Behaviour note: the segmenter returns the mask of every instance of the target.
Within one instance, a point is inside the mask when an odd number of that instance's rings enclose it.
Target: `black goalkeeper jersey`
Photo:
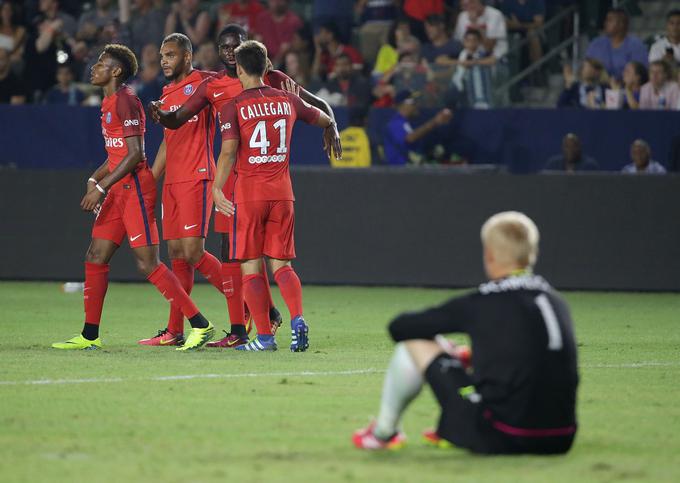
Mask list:
[[[481,403],[494,420],[520,431],[526,429],[529,435],[534,430],[576,427],[575,405],[578,380],[576,349],[570,313],[566,303],[541,276],[526,274],[485,283],[472,293],[452,299],[438,307],[416,313],[407,313],[396,318],[388,327],[393,338],[397,342],[413,339],[432,339],[438,334],[461,333],[470,334],[472,349],[472,377],[476,390],[482,397]]]

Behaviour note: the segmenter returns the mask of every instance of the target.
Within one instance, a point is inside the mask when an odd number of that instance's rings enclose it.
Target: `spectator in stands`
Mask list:
[[[372,64],[375,60],[380,48],[384,43],[397,16],[397,6],[395,0],[356,0],[354,8],[354,12],[359,24],[359,44],[360,52],[366,63]]]
[[[15,65],[21,64],[24,52],[24,48],[27,36],[26,28],[22,25],[15,5],[9,1],[2,1],[0,4],[0,48],[4,49],[9,52],[10,62]]]
[[[62,62],[66,61],[70,54],[77,27],[77,23],[73,17],[61,11],[57,0],[40,0],[39,7],[40,14],[34,19],[32,31],[27,41],[25,58],[26,62],[26,76],[31,96],[34,101],[40,100],[43,94],[55,84],[58,59]]]
[[[371,87],[368,81],[362,77],[361,73],[354,70],[352,60],[348,55],[343,53],[336,58],[333,72],[329,79],[317,93],[318,96],[325,100],[332,106],[346,106],[352,108],[369,106],[371,99]]]
[[[405,53],[414,53],[419,51],[420,45],[416,37],[411,34],[409,22],[403,19],[394,22],[390,28],[387,38],[387,42],[380,47],[372,74],[374,79],[378,80],[385,74],[392,71],[397,65],[399,60],[399,55]]]
[[[349,126],[340,132],[340,137],[343,148],[342,159],[337,159],[333,153],[330,160],[332,168],[362,168],[371,166],[372,160],[371,145],[366,130],[366,106],[359,108],[354,108],[349,110]]]
[[[607,92],[607,108],[639,109],[641,88],[648,80],[647,70],[643,64],[635,61],[630,61],[625,67],[623,73],[623,83],[614,78],[610,79],[610,84],[613,91],[615,105],[611,105],[610,100],[610,92]]]
[[[45,103],[50,104],[63,104],[73,106],[81,105],[85,98],[84,94],[74,83],[74,75],[72,68],[69,64],[62,64],[58,67],[56,76],[57,80],[57,84],[50,89],[45,97]]]
[[[315,35],[322,26],[326,26],[330,24],[334,25],[335,30],[339,43],[348,44],[351,42],[351,34],[354,21],[354,0],[313,0],[312,5],[312,16],[311,21]]]
[[[390,75],[385,75],[381,81],[390,84],[392,95],[401,91],[406,91],[417,92],[421,95],[427,91],[428,83],[433,79],[433,74],[427,63],[422,61],[418,53],[405,52],[401,54],[397,65]],[[430,104],[427,99],[420,99],[421,104]]]
[[[312,70],[314,76],[325,81],[333,70],[336,60],[343,54],[351,59],[352,68],[358,71],[363,70],[363,59],[357,50],[353,47],[349,45],[343,45],[340,41],[336,30],[333,24],[328,24],[320,27],[315,37],[315,44],[316,50],[314,62]]]
[[[181,33],[186,35],[191,41],[193,45],[199,45],[207,39],[211,26],[211,21],[208,13],[200,8],[199,0],[179,0],[172,3],[171,10],[166,19],[165,26],[165,36],[170,35],[172,33]]]
[[[432,15],[425,20],[425,29],[429,42],[421,45],[421,56],[430,63],[445,66],[453,66],[462,50],[462,44],[455,39],[451,38],[446,30],[446,25],[444,17],[439,15]]]
[[[631,146],[631,160],[633,161],[622,169],[622,173],[629,174],[666,174],[666,169],[659,163],[651,159],[651,149],[647,142],[641,139],[636,139]]]
[[[10,54],[8,50],[0,47],[0,104],[24,104],[26,101],[26,94],[22,82],[12,70],[11,65]]]
[[[544,167],[544,171],[562,171],[570,173],[584,171],[597,171],[599,168],[598,162],[591,157],[583,154],[582,149],[582,145],[579,137],[573,133],[567,133],[562,140],[562,154],[553,156],[548,159]]]
[[[427,38],[424,27],[424,22],[429,16],[436,15],[444,15],[445,11],[444,0],[403,0],[402,5],[402,9],[410,24],[411,32],[417,37],[420,42],[426,42]]]
[[[291,44],[296,31],[303,27],[303,21],[289,9],[289,0],[268,0],[268,9],[263,11],[257,16],[253,31],[256,35],[257,39],[263,42],[267,48],[269,56],[274,66],[278,66],[282,64],[285,55],[291,48]]]
[[[618,8],[613,8],[607,14],[604,24],[604,34],[592,40],[586,51],[585,57],[596,59],[603,63],[609,75],[618,79],[622,78],[623,70],[626,64],[631,61],[638,61],[647,67],[647,50],[643,42],[635,36],[628,34],[629,18],[625,10]]]
[[[650,48],[649,59],[650,63],[657,60],[665,60],[670,62],[674,65],[680,65],[680,10],[676,9],[668,13],[666,25],[666,35],[657,40]]]
[[[290,52],[296,54],[300,64],[301,71],[306,72],[307,82],[309,82],[311,75],[311,71],[315,55],[315,47],[313,31],[309,24],[304,24],[302,28],[296,30],[291,43]]]
[[[167,18],[167,10],[161,6],[156,5],[153,0],[119,0],[119,16],[121,24],[122,42],[131,47],[139,57],[145,45],[151,44],[160,45],[164,37],[164,29]],[[131,10],[130,1],[134,2]]]
[[[83,13],[80,17],[78,23],[78,32],[81,32],[87,24],[94,26],[95,29],[103,28],[118,18],[118,9],[113,0],[96,0],[94,8],[91,9]]]
[[[384,151],[386,164],[392,166],[404,166],[410,163],[419,165],[423,160],[423,150],[417,143],[435,129],[449,123],[452,118],[452,112],[448,109],[442,109],[430,119],[416,128],[411,127],[410,121],[419,115],[419,111],[415,96],[411,91],[401,91],[396,94],[395,101],[397,111],[387,124],[383,136]]]
[[[218,55],[214,42],[207,41],[201,44],[194,55],[195,67],[202,70],[217,72],[223,70],[223,66]]]
[[[467,100],[465,104],[471,107],[479,109],[489,109],[492,104],[491,77],[490,68],[496,63],[497,59],[486,51],[482,43],[482,34],[476,30],[468,30],[465,34],[463,42],[464,48],[456,61],[456,69],[451,81],[456,94],[455,98],[460,100],[460,95],[464,94]]]
[[[465,32],[470,29],[478,30],[482,35],[484,48],[493,55],[496,59],[500,59],[507,54],[508,50],[507,32],[505,19],[502,13],[498,10],[490,6],[485,6],[483,0],[462,0],[461,3],[462,10],[457,19],[454,35],[455,39],[462,43]]]
[[[255,24],[257,16],[265,9],[259,0],[236,0],[231,2],[222,4],[218,10],[218,18],[216,32],[220,32],[227,24],[234,23],[241,25],[248,31],[252,30]]]
[[[298,53],[292,50],[286,54],[283,71],[298,84],[302,86],[308,86],[310,82],[310,74],[308,65],[303,64]],[[336,63],[336,70],[337,68],[337,61]]]
[[[152,44],[148,44],[143,47],[139,71],[137,75],[130,83],[131,86],[135,91],[143,106],[146,106],[153,100],[161,99],[162,91],[165,81],[160,67],[159,46]]]
[[[495,3],[505,16],[507,29],[509,32],[518,33],[528,38],[529,58],[532,63],[537,61],[543,56],[543,50],[540,36],[535,31],[542,27],[544,23],[546,12],[545,0],[499,0]]]
[[[604,66],[599,60],[588,58],[582,64],[580,76],[580,80],[577,82],[570,66],[568,63],[563,66],[563,71],[565,87],[558,100],[558,107],[576,107],[592,109],[599,109],[604,107],[605,103],[605,94],[607,78]]]
[[[649,82],[642,86],[640,96],[640,109],[663,110],[676,110],[680,109],[680,88],[677,82],[672,77],[673,74],[671,66],[665,61],[659,60],[651,63],[649,70]]]

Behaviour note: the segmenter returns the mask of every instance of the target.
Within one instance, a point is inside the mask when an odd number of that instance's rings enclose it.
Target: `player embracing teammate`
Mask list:
[[[231,253],[240,261],[243,275],[243,292],[258,331],[258,336],[247,344],[239,346],[237,350],[261,351],[278,349],[269,325],[265,275],[260,261],[264,255],[269,259],[270,266],[290,313],[292,334],[291,351],[300,352],[308,349],[308,327],[303,317],[301,282],[290,264],[295,257],[294,236],[294,198],[289,170],[290,158],[290,143],[294,124],[297,119],[327,129],[335,129],[334,121],[320,110],[306,103],[294,94],[267,86],[263,80],[267,67],[267,51],[262,43],[247,40],[234,50],[237,76],[244,90],[219,110],[219,119],[222,143],[213,190],[216,206],[219,211],[233,218],[233,224]],[[226,197],[222,189],[232,171],[235,179],[233,202]]]

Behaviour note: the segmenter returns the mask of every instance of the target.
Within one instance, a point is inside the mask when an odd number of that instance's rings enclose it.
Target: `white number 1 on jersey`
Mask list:
[[[563,342],[558,320],[553,308],[548,298],[544,293],[535,298],[535,302],[539,309],[545,322],[548,338],[548,349],[554,351],[562,350]]]
[[[267,138],[266,121],[263,120],[258,122],[250,138],[249,145],[251,149],[255,149],[259,148],[262,155],[267,154],[270,143]],[[279,145],[276,151],[278,154],[287,153],[286,140],[286,119],[281,119],[273,124],[273,127],[279,131]]]

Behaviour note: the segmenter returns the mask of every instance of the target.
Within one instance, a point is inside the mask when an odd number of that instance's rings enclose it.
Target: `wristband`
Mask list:
[[[97,183],[95,186],[97,190],[101,192],[102,194],[106,194],[106,190]]]
[[[91,177],[89,178],[88,178],[87,182],[94,182],[96,185],[98,182],[95,178]]]

